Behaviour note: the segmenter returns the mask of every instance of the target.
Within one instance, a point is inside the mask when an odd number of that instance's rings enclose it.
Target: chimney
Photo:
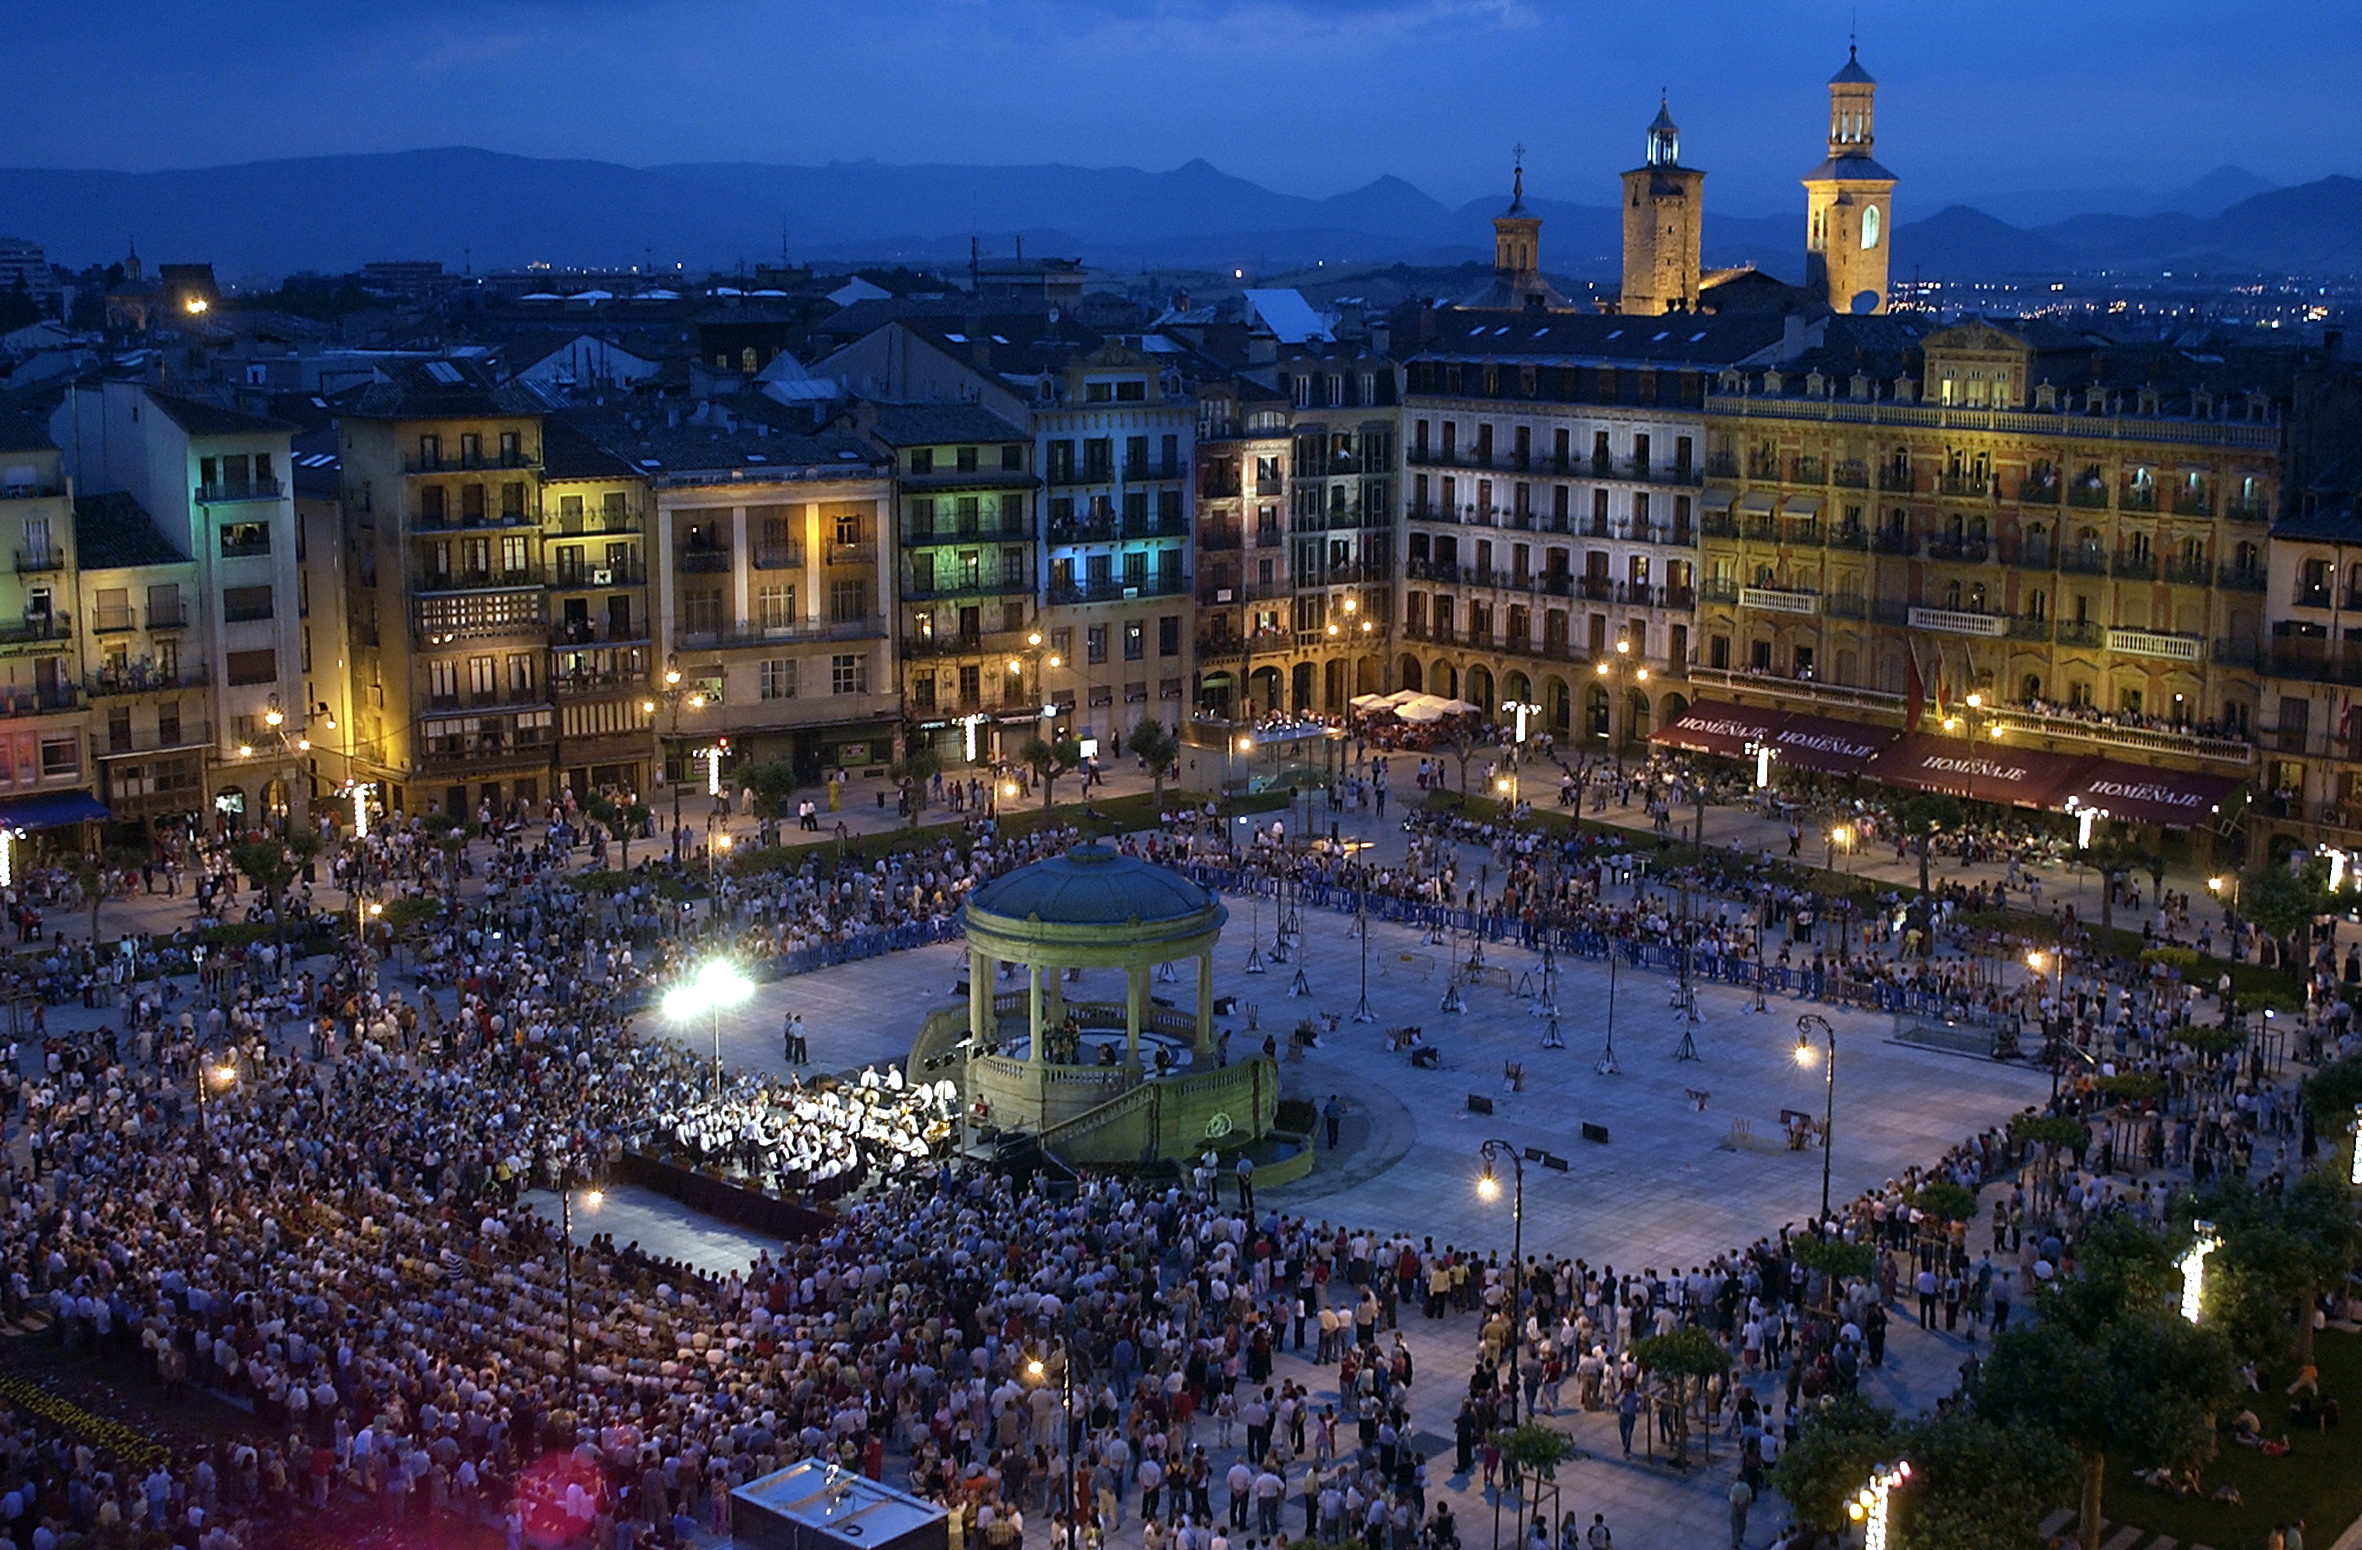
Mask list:
[[[1797,312],[1791,311],[1784,314],[1782,319],[1783,331],[1779,348],[1780,352],[1779,359],[1783,361],[1792,360],[1803,352],[1806,347],[1806,325],[1804,320]]]

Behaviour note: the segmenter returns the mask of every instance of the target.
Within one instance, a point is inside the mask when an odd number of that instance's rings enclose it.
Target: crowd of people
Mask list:
[[[720,1073],[709,1070],[699,1078],[674,1078],[646,1095],[648,1121],[629,1136],[634,1150],[653,1155],[671,1155],[693,1165],[737,1177],[766,1192],[832,1201],[875,1179],[888,1181],[927,1171],[950,1141],[959,1106],[956,1086],[948,1080],[906,1085],[900,1066],[881,1074],[869,1067],[851,1084],[825,1078],[808,1089],[797,1075],[781,1082],[742,1073],[714,1088]]]

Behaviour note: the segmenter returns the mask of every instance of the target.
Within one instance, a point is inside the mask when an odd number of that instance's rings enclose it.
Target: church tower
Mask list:
[[[1541,218],[1530,213],[1522,200],[1522,148],[1513,176],[1513,196],[1511,205],[1492,221],[1496,236],[1496,290],[1512,298],[1511,305],[1542,306],[1548,290],[1539,274],[1539,233]]]
[[[1888,253],[1891,230],[1891,193],[1897,178],[1872,158],[1874,80],[1849,46],[1848,62],[1829,82],[1830,112],[1827,159],[1801,180],[1808,193],[1807,291],[1818,292],[1837,313],[1884,313],[1887,309]]]
[[[1699,299],[1703,172],[1679,164],[1679,132],[1662,100],[1659,113],[1647,130],[1644,165],[1623,174],[1623,280],[1617,311],[1629,315],[1652,315],[1695,308]]]

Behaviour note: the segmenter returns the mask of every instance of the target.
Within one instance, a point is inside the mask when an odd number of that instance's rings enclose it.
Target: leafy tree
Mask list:
[[[742,786],[753,793],[760,806],[757,811],[763,816],[776,818],[784,816],[783,804],[799,785],[792,763],[782,760],[773,760],[741,770],[738,777]]]
[[[2209,1181],[2190,1201],[2193,1216],[2211,1222],[2222,1239],[2222,1248],[2209,1259],[2207,1319],[2223,1328],[2242,1357],[2276,1362],[2294,1353],[2300,1363],[2312,1362],[2312,1308],[2322,1292],[2342,1278],[2362,1242],[2346,1192],[2334,1176],[2315,1170],[2304,1174],[2275,1197],[2257,1190],[2242,1176],[2223,1174]]]
[[[1790,1240],[1789,1251],[1795,1262],[1819,1276],[1822,1288],[1821,1306],[1834,1309],[1840,1287],[1845,1280],[1867,1280],[1877,1267],[1877,1251],[1870,1245],[1807,1234]]]
[[[431,838],[444,856],[445,888],[447,896],[457,897],[460,860],[468,842],[477,833],[477,826],[465,817],[434,809],[419,819],[420,826]]]
[[[116,874],[125,867],[137,865],[142,858],[138,852],[112,847],[101,853],[85,853],[78,860],[73,873],[89,909],[89,938],[94,950],[100,942],[99,927],[101,910],[114,886]]]
[[[1966,1187],[1950,1180],[1933,1180],[1917,1188],[1911,1198],[1911,1203],[1928,1216],[1944,1224],[1973,1220],[1977,1214],[1978,1202],[1976,1194]]]
[[[1689,1436],[1689,1405],[1705,1381],[1729,1371],[1731,1355],[1711,1333],[1694,1325],[1634,1342],[1633,1357],[1641,1368],[1667,1378],[1672,1383],[1676,1418],[1674,1457],[1685,1458]]]
[[[1965,821],[1965,810],[1959,799],[1950,795],[1921,793],[1908,798],[1901,806],[1897,815],[1902,830],[1910,840],[1918,862],[1919,888],[1922,893],[1930,892],[1930,866],[1935,837],[1942,832],[1958,829]]]
[[[2072,1450],[2047,1433],[2021,1425],[2004,1425],[1971,1413],[1956,1412],[1920,1422],[1912,1428],[1904,1450],[1914,1473],[1896,1504],[1902,1543],[1914,1550],[2041,1550],[2040,1521],[2077,1486],[2077,1460]]]
[[[1144,715],[1131,731],[1128,744],[1130,752],[1148,766],[1152,781],[1153,800],[1157,811],[1162,813],[1162,795],[1167,772],[1180,757],[1180,741],[1158,718]]]
[[[2327,863],[2321,857],[2309,857],[2293,872],[2285,865],[2264,865],[2250,870],[2242,876],[2239,890],[2240,912],[2283,947],[2283,958],[2290,939],[2307,930],[2326,905]]]
[[[2088,848],[2084,853],[2084,861],[2101,874],[2103,883],[2101,902],[2101,930],[2113,930],[2113,894],[2116,886],[2124,877],[2146,865],[2150,858],[2149,853],[2138,847],[2115,841],[2107,841]]]
[[[1458,768],[1460,793],[1464,804],[1467,794],[1467,768],[1470,758],[1483,747],[1490,746],[1493,731],[1472,716],[1454,716],[1447,719],[1437,748],[1455,758]]]
[[[2079,1318],[2050,1317],[2054,1300],[2044,1300],[2042,1321],[1994,1336],[1994,1351],[1976,1376],[1975,1407],[1989,1421],[2038,1429],[2074,1449],[2083,1467],[2083,1523],[2100,1525],[2109,1454],[2143,1470],[2197,1464],[2213,1445],[2213,1415],[2232,1395],[2232,1351],[2220,1330],[2198,1326],[2164,1307],[2129,1309],[2084,1329]]]
[[[1533,1486],[1521,1492],[1520,1537],[1530,1512],[1539,1510],[1544,1488],[1556,1485],[1556,1470],[1560,1464],[1582,1455],[1566,1435],[1541,1423],[1528,1420],[1509,1431],[1501,1441],[1501,1452],[1516,1480],[1532,1480]]]
[[[942,760],[935,748],[923,739],[914,738],[908,743],[904,757],[892,770],[894,777],[904,783],[909,793],[908,812],[910,826],[915,828],[927,799],[929,781],[942,770]]]
[[[319,852],[322,843],[316,831],[300,829],[283,838],[267,837],[240,844],[232,849],[233,863],[265,894],[275,923],[274,938],[284,948],[285,891],[304,863]],[[93,932],[95,941],[96,913],[93,909]]]
[[[1846,1503],[1878,1465],[1895,1457],[1900,1426],[1894,1412],[1858,1396],[1840,1396],[1804,1423],[1795,1440],[1783,1450],[1769,1472],[1770,1481],[1788,1503],[1797,1522],[1830,1535],[1841,1535],[1847,1525]]]
[[[1053,804],[1055,779],[1079,767],[1082,756],[1079,742],[1070,736],[1062,735],[1052,741],[1037,734],[1026,740],[1019,750],[1019,760],[1031,769],[1042,787],[1045,813]]]

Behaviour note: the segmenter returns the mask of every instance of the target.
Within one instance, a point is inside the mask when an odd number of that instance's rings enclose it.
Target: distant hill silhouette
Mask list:
[[[1451,264],[1485,260],[1505,193],[1450,208],[1396,176],[1321,200],[1276,192],[1196,160],[1167,172],[1065,166],[695,163],[636,168],[601,161],[533,159],[466,147],[366,155],[315,157],[147,173],[0,168],[0,232],[43,242],[56,260],[76,265],[118,257],[132,236],[149,260],[207,259],[226,275],[350,270],[372,259],[429,258],[482,270],[537,262],[576,267],[686,264],[691,270],[778,259],[959,264],[975,238],[993,255],[1022,240],[1033,253],[1079,256],[1096,265],[1273,271],[1324,262]],[[2362,268],[2362,182],[2340,176],[2278,189],[2240,168],[2219,168],[2173,195],[2147,196],[2119,213],[2095,208],[2028,227],[1961,204],[1901,225],[1894,232],[1896,272],[1960,279],[2044,274],[2091,266],[2321,271]],[[1612,282],[1617,272],[1621,217],[1616,207],[1528,198],[1544,221],[1544,259],[1553,272]],[[1802,273],[1802,208],[1792,217],[1707,216],[1706,264],[1751,263],[1790,280]]]

